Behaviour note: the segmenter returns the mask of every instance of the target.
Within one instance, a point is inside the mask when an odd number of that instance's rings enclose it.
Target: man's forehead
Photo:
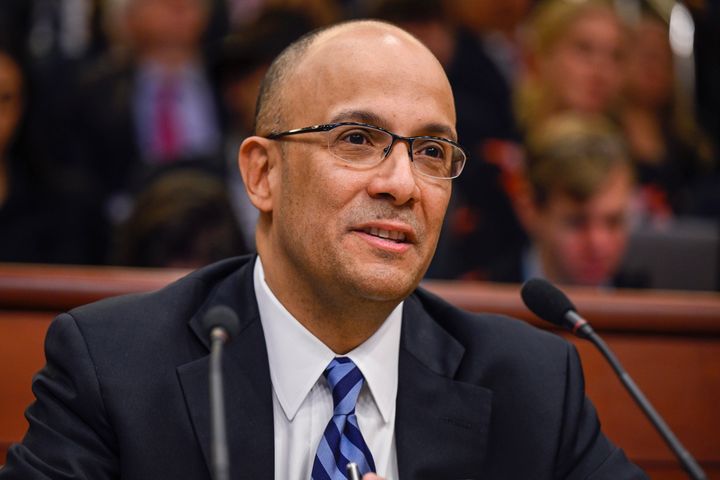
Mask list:
[[[293,70],[298,76],[307,75],[317,75],[317,66],[331,64],[336,72],[354,66],[360,67],[395,63],[403,59],[416,59],[417,63],[426,62],[426,66],[433,64],[438,68],[443,69],[433,55],[420,41],[407,32],[393,25],[375,21],[358,21],[341,24],[327,29],[314,38],[297,62]],[[363,64],[357,65],[355,60],[362,60]]]
[[[287,99],[296,104],[295,113],[303,117],[310,115],[310,111],[322,108],[326,116],[308,121],[329,122],[328,115],[337,115],[340,110],[349,108],[372,111],[371,103],[383,107],[387,104],[379,99],[413,95],[418,99],[412,103],[414,111],[422,104],[429,116],[433,110],[426,107],[441,105],[442,116],[454,126],[454,104],[449,83],[442,67],[434,56],[421,42],[397,27],[377,22],[354,22],[324,31],[308,48],[299,59],[285,85],[291,93]]]

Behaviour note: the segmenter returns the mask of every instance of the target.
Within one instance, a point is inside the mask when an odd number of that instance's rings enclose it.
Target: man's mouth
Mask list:
[[[373,227],[361,229],[362,233],[363,232],[370,235],[387,240],[391,240],[398,243],[406,243],[406,237],[405,233],[399,231],[393,230],[386,230]]]

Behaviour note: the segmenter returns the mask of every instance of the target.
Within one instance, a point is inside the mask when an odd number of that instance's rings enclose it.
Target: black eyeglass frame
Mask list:
[[[461,167],[456,175],[449,177],[439,177],[428,174],[418,169],[416,170],[421,174],[431,178],[446,179],[453,179],[458,177],[462,172],[469,156],[463,147],[456,142],[447,138],[435,136],[416,136],[404,137],[389,131],[381,127],[375,125],[359,122],[336,122],[338,123],[323,124],[299,128],[281,132],[272,132],[264,137],[273,141],[282,137],[308,133],[327,132],[342,126],[353,126],[370,128],[381,131],[389,135],[392,139],[390,145],[384,149],[383,155],[378,163],[382,162],[391,152],[395,144],[399,141],[406,142],[409,148],[409,155],[414,166],[413,144],[415,140],[433,140],[445,142],[457,148],[463,154],[464,158]]]

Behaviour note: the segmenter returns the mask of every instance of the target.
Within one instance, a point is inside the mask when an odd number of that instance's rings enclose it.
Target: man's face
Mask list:
[[[581,285],[598,286],[610,281],[617,271],[625,250],[628,235],[627,208],[631,193],[631,184],[630,175],[626,168],[618,167],[610,175],[596,195],[592,197],[586,202],[579,202],[562,193],[551,194],[546,204],[539,209],[534,232],[534,241],[539,253],[546,274],[550,279],[560,283]]]
[[[451,192],[451,181],[430,178],[420,175],[411,164],[405,142],[396,144],[389,156],[375,167],[359,169],[338,159],[329,152],[322,133],[291,136],[273,146],[280,157],[280,174],[270,178],[274,192],[271,239],[274,258],[268,260],[283,265],[286,274],[308,284],[317,295],[337,298],[350,296],[381,301],[400,301],[417,286],[433,255]],[[290,81],[284,128],[291,129],[332,122],[355,121],[377,125],[403,136],[432,135],[454,138],[454,105],[449,85],[440,65],[425,49],[394,33],[359,27],[353,36],[325,35],[312,47]]]
[[[129,23],[133,36],[142,46],[153,47],[195,48],[199,43],[207,21],[207,8],[203,0],[136,0],[130,7]]]

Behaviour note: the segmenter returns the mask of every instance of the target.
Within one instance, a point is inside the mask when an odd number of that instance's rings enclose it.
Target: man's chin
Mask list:
[[[395,268],[390,268],[381,266],[369,271],[366,270],[356,277],[355,288],[356,292],[368,300],[387,302],[395,301],[399,302],[405,299],[416,288],[419,283],[421,276],[411,274],[406,270]]]

